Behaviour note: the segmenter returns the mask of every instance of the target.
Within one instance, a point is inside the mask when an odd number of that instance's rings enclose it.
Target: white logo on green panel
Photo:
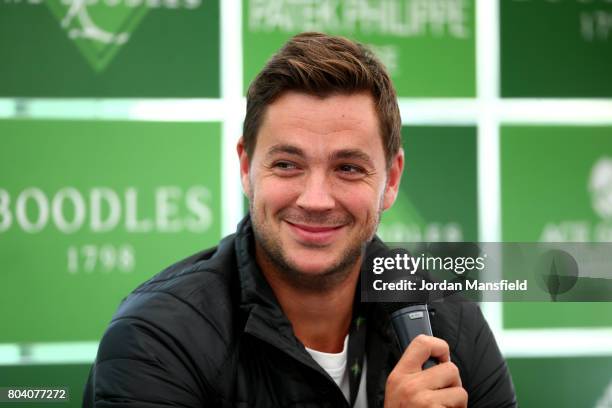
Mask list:
[[[559,222],[550,222],[546,224],[541,234],[540,241],[547,242],[612,242],[612,158],[608,157],[602,157],[594,163],[586,183],[585,194],[590,193],[591,205],[594,212],[600,220],[594,223],[586,219],[574,219],[563,220]]]
[[[463,39],[470,37],[469,18],[472,2],[468,0],[366,0],[354,1],[320,0],[301,1],[289,0],[248,0],[249,32],[263,32],[278,31],[289,33],[304,31],[315,31],[357,33],[368,35],[385,35],[402,38],[431,36],[436,37],[449,37]]]
[[[131,33],[135,30],[142,19],[149,10],[141,6],[132,8],[107,6],[101,7],[89,4],[88,0],[73,0],[68,2],[46,1],[54,16],[60,20],[60,25],[92,67],[99,72],[105,69],[119,50],[129,39]],[[102,18],[102,13],[106,15]]]
[[[136,187],[127,187],[120,191],[107,187],[93,187],[85,191],[69,186],[64,187],[50,194],[37,187],[28,187],[14,196],[0,187],[0,234],[15,227],[29,234],[39,233],[51,227],[64,234],[71,234],[85,230],[95,233],[108,233],[120,228],[129,233],[177,233],[185,231],[196,233],[206,232],[213,225],[213,213],[211,207],[212,195],[207,187],[198,185],[185,188],[178,186],[157,186],[152,193],[145,194]],[[149,202],[147,206],[154,209],[153,214],[143,215],[141,211],[145,200]]]
[[[598,160],[592,168],[589,187],[592,197],[592,204],[595,211],[602,219],[612,219],[612,158],[605,157]]]
[[[28,5],[37,5],[43,2],[47,5],[58,22],[59,26],[66,34],[66,38],[74,43],[82,55],[96,72],[102,72],[115,57],[120,49],[128,42],[145,16],[153,9],[163,8],[168,9],[195,9],[200,7],[202,0],[29,0]],[[5,0],[9,2],[19,3],[19,0]]]
[[[122,236],[121,232],[132,234],[145,234],[152,233],[173,234],[187,232],[198,234],[209,232],[215,222],[212,206],[213,195],[205,185],[194,185],[187,187],[169,185],[156,187],[152,190],[143,191],[134,186],[117,189],[101,186],[93,187],[83,190],[68,185],[50,193],[34,186],[23,189],[16,194],[12,194],[0,187],[0,235],[16,230],[28,234],[40,234],[50,230],[69,235],[83,232],[112,237],[112,242],[101,243],[89,236],[90,241],[81,241],[66,248],[66,271],[71,274],[103,272],[108,273],[114,272],[129,273],[136,271],[137,255],[135,246],[126,242],[120,242],[117,237]]]

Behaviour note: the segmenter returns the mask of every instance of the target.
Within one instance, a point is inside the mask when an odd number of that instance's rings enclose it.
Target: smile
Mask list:
[[[344,225],[336,226],[319,226],[313,225],[295,224],[288,221],[285,221],[299,241],[305,244],[316,245],[327,245],[334,241],[339,234]]]

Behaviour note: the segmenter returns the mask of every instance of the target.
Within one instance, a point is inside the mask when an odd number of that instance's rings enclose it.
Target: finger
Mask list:
[[[452,362],[447,362],[417,373],[407,374],[399,374],[394,370],[388,378],[387,386],[390,390],[394,390],[393,397],[401,400],[405,396],[411,396],[416,394],[440,389],[456,387],[461,387],[461,381],[458,369]]]
[[[411,342],[403,354],[396,366],[399,371],[405,373],[413,373],[422,371],[422,364],[430,357],[436,357],[440,363],[450,361],[449,354],[449,345],[443,340],[432,336],[419,335]]]
[[[410,406],[411,407],[446,408],[467,408],[468,394],[464,388],[460,387],[453,387],[437,390],[423,390],[417,393],[407,394],[404,392],[397,392],[389,398],[385,397],[385,408]]]
[[[464,388],[460,387],[453,387],[451,388],[447,388],[431,391],[427,394],[430,394],[426,397],[432,402],[431,406],[438,406],[452,408],[463,408],[467,407],[468,397],[468,393]]]
[[[420,377],[420,382],[429,389],[433,390],[454,387],[461,387],[462,385],[461,379],[458,368],[454,363],[449,361],[444,363],[441,363],[418,374]]]

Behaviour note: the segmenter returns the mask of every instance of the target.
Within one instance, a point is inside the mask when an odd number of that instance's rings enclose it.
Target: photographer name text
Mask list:
[[[391,282],[386,282],[382,280],[373,280],[373,289],[377,291],[453,291],[455,292],[472,290],[485,291],[525,291],[529,288],[527,280],[517,280],[511,281],[504,279],[497,281],[480,281],[476,280],[454,281],[444,281],[435,282],[423,280],[417,281],[402,279],[402,280]]]

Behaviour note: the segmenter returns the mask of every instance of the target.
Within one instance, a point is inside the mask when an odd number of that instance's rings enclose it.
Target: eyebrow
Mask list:
[[[367,153],[362,150],[358,149],[344,149],[332,153],[330,157],[331,160],[351,159],[355,160],[359,160],[364,162],[372,166],[373,166],[373,162],[371,158]]]
[[[295,146],[287,144],[276,144],[271,147],[267,152],[266,157],[272,156],[276,154],[282,153],[300,156],[304,157],[306,156],[303,150]]]
[[[373,166],[373,161],[367,153],[359,149],[342,149],[332,153],[329,158],[331,161],[351,159],[354,160],[359,160]],[[266,155],[268,158],[274,155],[283,153],[303,157],[307,156],[305,152],[300,148],[296,146],[288,144],[276,144],[269,149]]]

